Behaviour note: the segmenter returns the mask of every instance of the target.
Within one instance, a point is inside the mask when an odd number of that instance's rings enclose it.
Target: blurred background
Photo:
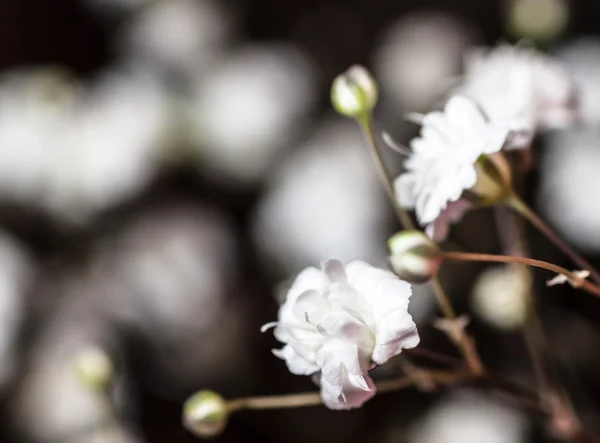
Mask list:
[[[559,233],[597,265],[600,261],[600,4],[591,0],[430,0],[1,0],[0,11],[0,441],[28,443],[139,442],[157,443],[198,441],[180,425],[181,404],[193,391],[210,387],[228,398],[316,390],[308,377],[293,376],[269,350],[279,346],[271,334],[259,334],[260,325],[275,319],[285,282],[303,268],[329,258],[365,260],[386,266],[385,240],[398,228],[355,125],[332,112],[328,88],[334,76],[356,62],[370,66],[381,85],[381,100],[376,113],[377,127],[405,144],[419,129],[402,119],[405,112],[430,110],[461,73],[464,55],[477,46],[526,40],[563,61],[580,88],[583,126],[538,138],[534,152],[536,163],[525,184],[525,196]],[[411,390],[376,397],[360,410],[341,413],[321,408],[236,414],[219,442],[521,443],[549,441],[542,421],[477,388],[465,388],[428,393]],[[480,353],[492,369],[522,384],[533,384],[527,351],[520,332],[524,314],[523,283],[510,267],[451,265],[440,275],[460,313],[469,313]],[[538,308],[550,345],[549,360],[587,424],[599,426],[600,302],[565,285],[546,289],[547,273],[536,273]],[[448,246],[479,252],[499,252],[498,220],[490,210],[472,212],[452,230]],[[73,359],[90,348],[104,350],[115,364],[115,382],[110,394],[111,420],[104,399],[82,386],[73,372]],[[437,311],[428,286],[416,287],[410,307],[426,348],[455,355],[445,336],[430,326]],[[533,230],[528,237],[534,256],[571,268],[570,262]],[[390,150],[388,162],[399,169],[403,157]],[[398,370],[392,363],[380,377]]]

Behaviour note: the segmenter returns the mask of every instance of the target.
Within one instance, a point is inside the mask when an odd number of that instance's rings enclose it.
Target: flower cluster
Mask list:
[[[410,142],[411,153],[405,162],[405,172],[395,180],[395,190],[399,204],[408,209],[414,209],[420,223],[427,227],[427,233],[435,240],[440,241],[446,238],[450,223],[459,221],[465,211],[476,204],[495,203],[503,198],[506,184],[494,176],[502,175],[497,165],[504,160],[497,156],[492,163],[490,155],[505,149],[528,148],[537,130],[562,127],[577,121],[575,88],[570,78],[558,63],[532,49],[508,46],[501,46],[493,50],[473,53],[467,60],[466,71],[462,82],[453,92],[442,111],[435,111],[416,118],[422,124],[421,135]],[[491,172],[486,162],[491,163],[495,172]]]
[[[373,267],[363,261],[354,261],[345,266],[337,260],[328,260],[320,269],[309,267],[299,274],[289,290],[285,301],[280,309],[278,321],[263,326],[263,331],[275,326],[274,336],[285,345],[282,349],[273,351],[275,355],[284,360],[292,373],[300,375],[318,374],[324,404],[331,409],[348,409],[360,406],[375,394],[376,388],[367,372],[376,365],[381,365],[404,349],[413,348],[420,342],[416,326],[407,310],[411,291],[411,286],[390,272]]]

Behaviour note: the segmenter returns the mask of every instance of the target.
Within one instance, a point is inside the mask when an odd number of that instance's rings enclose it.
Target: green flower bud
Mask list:
[[[372,111],[376,104],[378,99],[378,93],[377,84],[368,70],[362,66],[354,65],[345,72],[337,76],[332,83],[331,96],[332,103],[337,112],[347,117],[354,118],[363,117]]]
[[[113,378],[114,372],[113,362],[104,350],[97,348],[88,348],[77,355],[73,362],[74,371],[77,378],[83,386],[96,390],[106,390]]]
[[[226,427],[229,417],[229,412],[226,401],[216,392],[208,390],[204,390],[198,392],[190,397],[185,403],[183,409],[183,424],[189,431],[200,437],[206,438],[219,435]]]
[[[418,284],[427,282],[437,274],[440,265],[442,261],[440,249],[438,245],[421,231],[407,230],[394,235],[388,240],[388,244],[391,254],[389,259],[394,271],[399,277],[408,282]]]

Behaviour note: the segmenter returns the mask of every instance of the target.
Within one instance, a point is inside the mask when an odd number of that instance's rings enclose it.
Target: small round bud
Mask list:
[[[390,262],[394,271],[399,277],[408,282],[417,284],[427,282],[436,275],[442,260],[439,246],[422,232],[413,230],[403,231],[391,237],[388,241],[388,246],[391,253],[390,258]]]
[[[208,390],[204,390],[198,392],[187,399],[184,405],[183,412],[183,423],[186,428],[197,436],[205,438],[219,435],[225,429],[229,417],[229,413],[226,401],[220,395],[213,391]]]
[[[75,374],[78,379],[83,386],[96,390],[103,390],[107,389],[114,375],[114,369],[112,360],[104,350],[97,348],[88,348],[77,355],[73,362],[73,366]]]
[[[362,66],[354,65],[345,72],[337,76],[332,83],[331,96],[332,103],[337,112],[347,117],[354,118],[358,118],[368,114],[372,111],[376,104],[378,99],[378,93],[377,84],[368,70]]]
[[[476,183],[469,191],[476,203],[483,206],[494,205],[505,198],[511,193],[512,185],[512,175],[510,166],[507,160],[501,152],[489,155],[481,156],[474,166],[477,174],[477,179]]]

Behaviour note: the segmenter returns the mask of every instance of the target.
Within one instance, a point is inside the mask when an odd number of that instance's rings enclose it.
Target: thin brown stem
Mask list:
[[[505,203],[514,210],[525,218],[551,241],[565,254],[575,263],[583,269],[589,271],[592,278],[598,283],[600,283],[600,273],[588,262],[576,252],[555,233],[529,206],[521,199],[517,195],[513,194],[506,199]]]
[[[589,293],[600,297],[600,287],[579,277],[566,269],[551,263],[529,258],[499,255],[474,253],[456,252],[451,252],[447,251],[442,253],[442,258],[447,261],[468,261],[489,262],[512,263],[516,263],[544,269],[560,274],[564,275],[579,288]]]
[[[246,409],[262,410],[267,409],[274,409],[293,408],[315,406],[322,404],[321,394],[318,392],[303,393],[284,395],[253,397],[243,398],[232,400],[228,402],[228,408],[230,412]],[[474,378],[472,374],[467,371],[462,370],[458,371],[452,371],[418,370],[411,374],[388,380],[382,381],[376,384],[378,393],[386,393],[396,391],[407,388],[414,385],[420,380],[424,378],[434,383],[443,385],[450,384]]]

